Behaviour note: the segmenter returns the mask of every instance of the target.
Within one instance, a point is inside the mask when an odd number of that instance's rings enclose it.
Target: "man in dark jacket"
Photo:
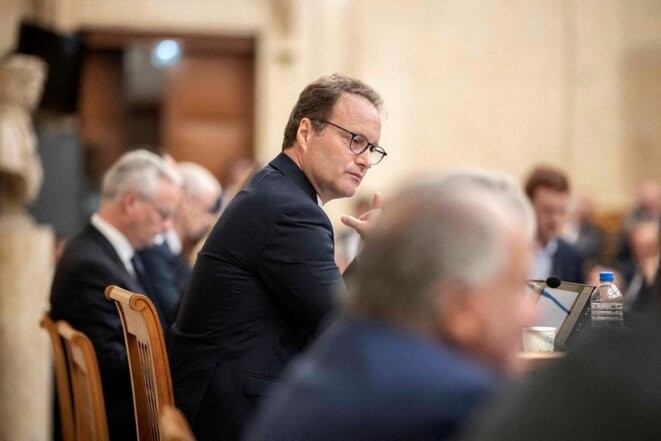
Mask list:
[[[172,333],[170,356],[175,400],[186,416],[199,440],[238,439],[258,400],[269,394],[287,362],[311,341],[325,318],[335,309],[336,291],[344,291],[344,283],[335,262],[332,226],[321,205],[333,199],[352,196],[369,169],[386,155],[378,144],[381,128],[380,113],[381,99],[373,89],[358,80],[336,74],[318,79],[303,90],[286,126],[282,152],[254,177],[226,208],[199,254]],[[360,218],[343,217],[343,222],[364,234],[379,211],[377,198],[374,208]]]
[[[104,297],[104,290],[111,283],[136,292],[147,293],[141,280],[141,264],[134,258],[135,250],[152,245],[155,236],[162,233],[169,225],[180,198],[180,178],[177,172],[156,155],[143,150],[128,153],[118,160],[105,175],[102,188],[102,201],[100,207],[82,233],[70,241],[58,263],[51,290],[51,315],[56,320],[66,320],[75,328],[87,335],[93,343],[100,369],[110,436],[112,440],[135,440],[135,420],[133,412],[133,402],[124,337],[119,315],[115,304]]]
[[[537,221],[537,231],[533,267],[529,279],[545,279],[553,274],[564,281],[581,283],[585,281],[584,257],[579,249],[560,237],[568,216],[570,190],[568,178],[562,171],[548,166],[539,166],[532,171],[525,184],[525,191],[533,206]]]
[[[517,367],[521,328],[530,324],[534,317],[534,309],[523,288],[530,261],[533,226],[532,211],[515,181],[481,173],[460,173],[441,180],[409,187],[386,205],[381,224],[370,236],[347,281],[349,292],[344,315],[324,332],[308,351],[291,363],[273,396],[267,399],[245,441],[291,441],[295,440],[350,441],[442,440],[451,438],[470,418],[475,409],[499,389],[506,373]]]

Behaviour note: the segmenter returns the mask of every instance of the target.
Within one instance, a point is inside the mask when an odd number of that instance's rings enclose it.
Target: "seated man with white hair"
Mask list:
[[[530,266],[535,217],[529,203],[512,179],[496,174],[466,171],[449,175],[438,181],[409,186],[385,206],[380,223],[371,234],[348,280],[349,293],[342,314],[301,357],[292,362],[273,396],[266,401],[245,439],[250,441],[311,440],[356,440],[445,439],[457,434],[477,406],[499,389],[506,377],[517,369],[522,327],[529,326],[535,318],[534,306],[524,292],[524,281]]]
[[[203,166],[192,162],[181,162],[174,165],[182,178],[182,198],[173,218],[172,226],[159,238],[156,245],[139,251],[153,294],[152,298],[159,306],[161,313],[161,324],[167,340],[169,331],[176,318],[181,297],[186,288],[191,272],[191,254],[199,242],[204,239],[217,219],[220,209],[221,185],[213,174]]]
[[[137,150],[125,154],[106,172],[102,183],[100,208],[92,217],[90,222],[80,234],[68,242],[56,268],[50,295],[51,315],[54,320],[66,320],[75,328],[86,334],[92,341],[99,364],[110,436],[111,440],[135,440],[135,419],[133,413],[133,400],[123,331],[116,305],[104,297],[104,290],[109,285],[118,285],[128,290],[150,294],[145,287],[140,266],[135,257],[135,251],[153,245],[155,237],[170,227],[173,216],[179,203],[181,179],[177,171],[160,157],[145,150]]]

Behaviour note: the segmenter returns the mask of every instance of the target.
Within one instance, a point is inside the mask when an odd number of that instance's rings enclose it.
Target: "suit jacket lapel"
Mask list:
[[[122,286],[126,289],[136,292],[142,292],[144,290],[135,279],[128,271],[115,249],[104,235],[90,223],[84,229],[83,234],[87,235],[90,239],[99,245],[99,246],[104,252],[122,272],[126,274],[126,286]],[[118,281],[118,285],[123,284]]]

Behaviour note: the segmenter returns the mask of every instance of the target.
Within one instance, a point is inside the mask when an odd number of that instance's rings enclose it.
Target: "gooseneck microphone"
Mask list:
[[[552,275],[546,279],[545,284],[550,288],[556,288],[560,286],[562,282],[560,278],[558,276]]]
[[[530,280],[526,281],[527,286],[540,296],[545,297],[552,301],[555,305],[567,314],[571,312],[563,305],[551,294],[545,290],[545,287],[556,288],[560,286],[562,282],[558,276],[553,275],[544,280]]]

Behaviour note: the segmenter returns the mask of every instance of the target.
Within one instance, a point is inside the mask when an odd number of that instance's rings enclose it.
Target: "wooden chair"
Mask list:
[[[65,321],[59,320],[55,325],[58,332],[62,337],[67,351],[69,370],[72,386],[75,415],[74,416],[76,440],[81,441],[93,440],[98,441],[108,441],[109,437],[102,386],[98,363],[92,343],[88,337],[83,333],[74,329]]]
[[[47,311],[40,322],[40,326],[48,332],[52,344],[55,376],[60,418],[60,423],[63,441],[75,441],[75,432],[72,396],[67,359],[61,336],[57,331],[55,322],[54,322]]]
[[[158,424],[159,412],[164,405],[174,405],[174,398],[169,365],[163,333],[157,312],[151,300],[144,295],[131,292],[117,286],[111,285],[106,288],[105,294],[108,299],[114,300],[117,306],[123,326],[132,384],[138,439],[142,441],[156,441],[161,439]]]
[[[161,409],[161,412],[159,418],[159,425],[162,441],[196,441],[196,440],[184,415],[175,406],[167,405]]]

